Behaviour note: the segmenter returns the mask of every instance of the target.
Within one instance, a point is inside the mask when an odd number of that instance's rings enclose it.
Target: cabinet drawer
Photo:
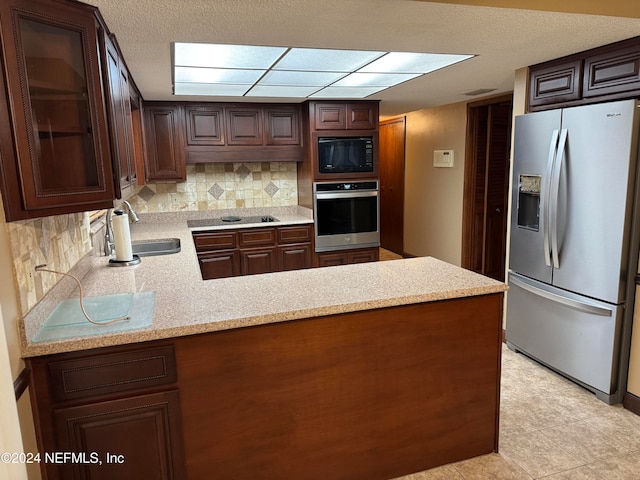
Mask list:
[[[276,240],[276,236],[275,229],[251,229],[253,230],[239,231],[239,239],[240,247],[269,246],[275,246]]]
[[[237,247],[237,236],[236,232],[220,232],[216,233],[204,233],[200,234],[196,233],[193,234],[194,242],[197,252],[221,249],[232,249]]]
[[[57,361],[49,363],[48,369],[52,396],[54,401],[60,401],[97,396],[175,383],[177,379],[175,355],[173,344],[166,346],[112,354],[92,355],[88,357]]]
[[[311,226],[296,226],[294,227],[284,227],[278,228],[277,233],[278,239],[277,237],[278,244],[300,243],[309,242],[311,241]]]

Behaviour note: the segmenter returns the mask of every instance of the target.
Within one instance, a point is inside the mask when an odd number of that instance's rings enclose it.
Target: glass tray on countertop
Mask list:
[[[45,321],[40,329],[34,337],[32,342],[40,342],[136,330],[150,327],[152,323],[155,304],[155,292],[141,292],[89,297],[82,299],[85,309],[90,318],[97,322],[106,322],[120,317],[129,316],[130,320],[124,320],[102,325],[94,325],[87,320],[82,312],[78,298],[62,300]]]

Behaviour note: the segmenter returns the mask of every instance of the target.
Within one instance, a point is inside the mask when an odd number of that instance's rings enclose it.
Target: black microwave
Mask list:
[[[374,171],[374,152],[373,137],[318,137],[318,155],[319,173],[329,174],[358,173],[370,173]]]

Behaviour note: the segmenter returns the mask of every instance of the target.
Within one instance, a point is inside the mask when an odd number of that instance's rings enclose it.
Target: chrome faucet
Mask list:
[[[111,208],[107,211],[106,218],[106,227],[104,243],[104,252],[106,256],[111,256],[114,252],[115,246],[113,228],[112,215],[115,209]],[[128,213],[129,217],[130,223],[137,223],[141,220],[129,202],[125,200],[123,203]]]
[[[141,220],[129,202],[125,200],[123,203],[125,206],[129,216],[130,222],[131,223],[137,223]]]

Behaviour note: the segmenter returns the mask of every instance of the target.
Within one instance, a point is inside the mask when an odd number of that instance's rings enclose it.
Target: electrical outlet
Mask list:
[[[27,290],[30,291],[34,291],[35,289],[35,285],[33,273],[34,273],[34,269],[31,261],[29,260],[24,262],[24,267],[26,272],[26,276]]]

